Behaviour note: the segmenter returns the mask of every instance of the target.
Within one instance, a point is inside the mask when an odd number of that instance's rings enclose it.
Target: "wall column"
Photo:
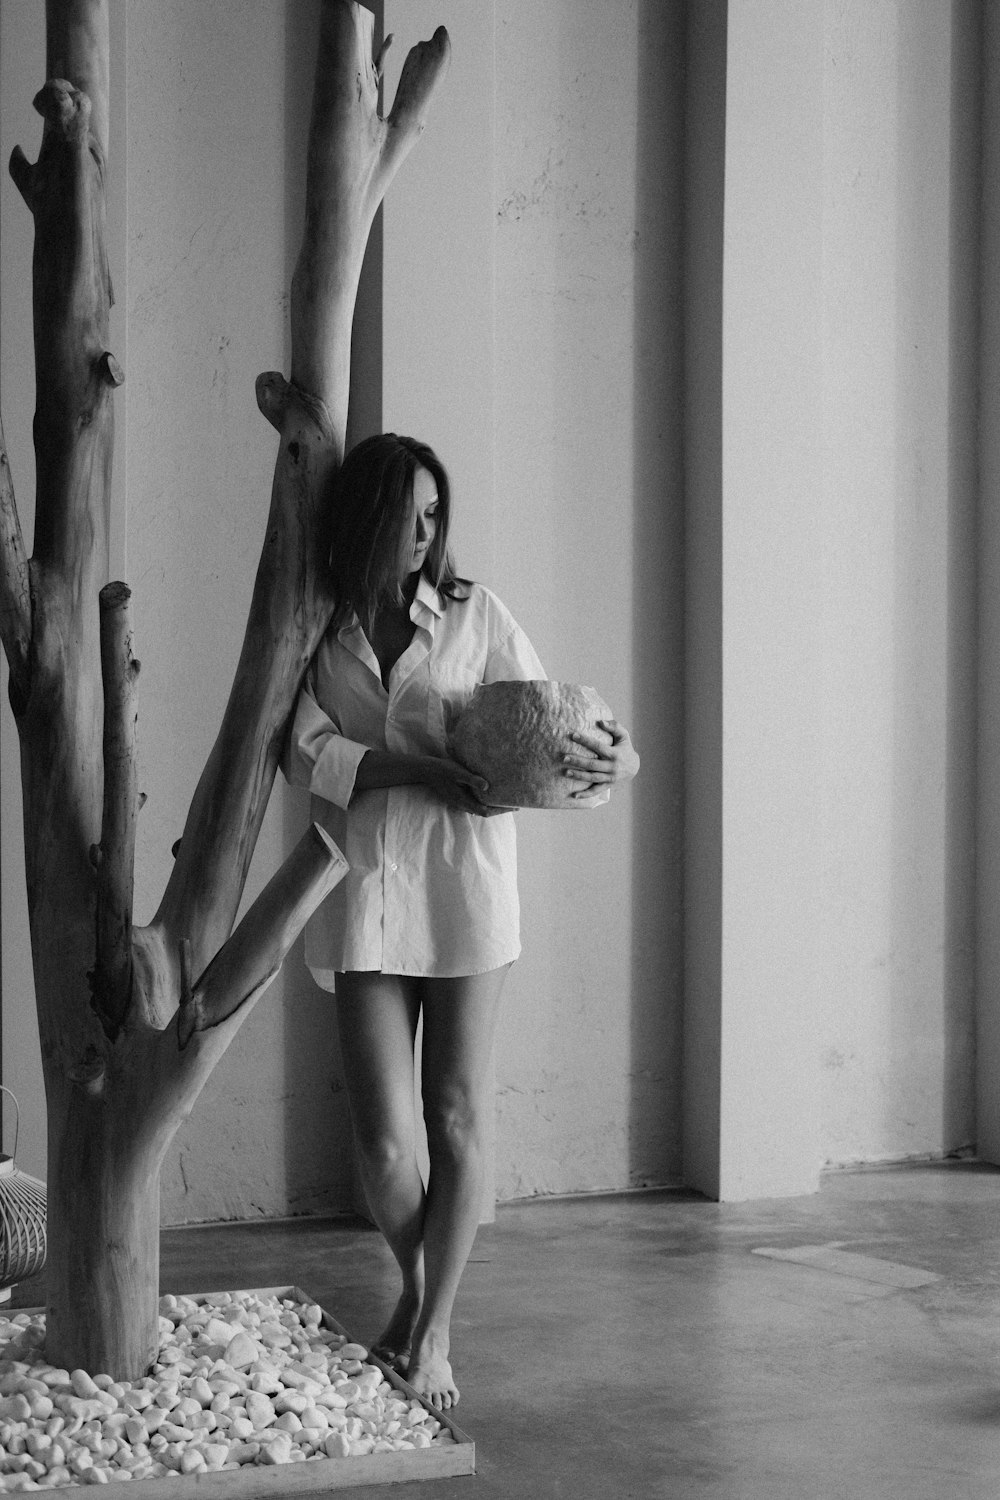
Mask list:
[[[728,6],[694,7],[691,64],[705,91],[695,97],[688,165],[724,178],[724,262],[717,234],[715,260],[698,257],[698,243],[712,244],[711,188],[693,181],[690,267],[710,297],[689,323],[689,358],[694,376],[690,410],[688,681],[694,704],[688,735],[688,907],[685,1111],[685,1180],[713,1197],[734,1200],[814,1191],[819,1173],[816,922],[820,886],[818,798],[821,712],[819,615],[822,386],[821,315],[822,120],[823,8],[785,0],[767,7],[766,25],[756,0],[729,0]],[[720,116],[724,37],[724,127]]]

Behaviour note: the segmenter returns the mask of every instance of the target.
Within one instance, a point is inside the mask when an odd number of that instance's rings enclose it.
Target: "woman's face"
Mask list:
[[[428,470],[418,466],[414,474],[411,498],[414,516],[412,539],[412,550],[405,569],[408,576],[420,571],[436,534],[439,503],[436,482]]]

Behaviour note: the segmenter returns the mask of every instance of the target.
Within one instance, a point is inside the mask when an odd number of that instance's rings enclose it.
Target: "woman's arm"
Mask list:
[[[500,810],[486,807],[480,799],[488,790],[488,783],[480,776],[452,760],[443,757],[412,755],[369,749],[357,766],[351,802],[365,791],[401,785],[423,784],[428,786],[453,808],[483,815],[491,815]]]
[[[358,765],[368,751],[368,747],[345,737],[331,717],[320,707],[314,692],[314,666],[310,668],[299,694],[282,759],[282,768],[287,779],[293,785],[302,786],[335,805],[346,809],[352,796]]]
[[[282,765],[288,780],[345,809],[352,805],[357,795],[369,790],[402,785],[427,784],[449,805],[460,810],[490,815],[496,810],[485,807],[476,794],[488,790],[485,780],[448,758],[402,754],[375,749],[344,737],[336,723],[319,706],[308,678],[300,693]]]

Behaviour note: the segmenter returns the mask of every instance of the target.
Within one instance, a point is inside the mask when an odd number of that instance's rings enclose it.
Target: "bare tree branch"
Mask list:
[[[45,120],[41,152],[33,169],[16,152],[10,166],[36,220],[33,265],[36,386],[35,432],[37,487],[34,558],[60,580],[78,582],[81,597],[94,597],[107,578],[107,512],[113,439],[112,391],[121,374],[106,352],[111,290],[104,235],[104,153],[94,127],[91,100],[67,80],[50,78],[33,102]]]
[[[439,26],[429,41],[416,44],[406,57],[392,108],[387,118],[378,190],[381,199],[399,167],[424,130],[428,111],[434,93],[445,75],[450,58],[450,42],[446,28]],[[380,53],[379,72],[382,57]]]
[[[286,954],[314,910],[347,872],[347,864],[339,848],[318,824],[313,824],[243,917],[241,922],[194,986],[190,1004],[178,1011],[178,1040],[183,1049],[195,1031],[205,1031],[230,1017],[248,1000],[256,998],[278,973]]]
[[[305,230],[291,295],[292,379],[263,375],[256,388],[262,412],[282,432],[267,528],[243,649],[220,733],[195,794],[165,894],[155,919],[171,952],[182,936],[190,938],[195,972],[201,971],[229,934],[277,766],[283,731],[306,667],[330,616],[323,509],[332,475],[342,460],[349,394],[351,329],[359,275],[371,221],[392,175],[423,127],[423,113],[448,61],[450,45],[443,27],[409,54],[400,87],[400,104],[389,124],[378,118],[376,65],[372,58],[372,14],[347,0],[324,0],[309,141]]]
[[[385,121],[378,116],[378,87],[385,45],[376,60],[372,54],[373,14],[343,0],[327,0],[322,15],[310,132],[307,179],[306,231],[291,287],[292,380],[327,403],[341,441],[346,428],[352,317],[360,272],[371,223],[394,173],[421,133],[432,94],[447,69],[451,48],[446,29],[439,27],[431,41],[418,44],[407,55],[392,112]]]
[[[136,746],[138,661],[134,659],[129,589],[122,583],[110,583],[100,592],[100,636],[104,705],[103,757],[104,761],[104,801],[97,883],[97,929],[94,989],[96,1007],[109,1036],[115,1036],[123,1021],[130,1001],[132,980],[132,913],[135,840],[138,807]]]

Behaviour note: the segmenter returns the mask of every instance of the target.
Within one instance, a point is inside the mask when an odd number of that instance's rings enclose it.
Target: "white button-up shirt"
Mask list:
[[[410,612],[415,635],[383,686],[378,661],[356,617],[324,638],[311,665],[296,708],[284,767],[289,780],[312,791],[312,813],[342,849],[351,868],[306,926],[306,960],[319,984],[332,989],[334,972],[352,970],[445,977],[483,972],[511,962],[520,953],[514,814],[485,817],[452,809],[424,784],[354,792],[357,767],[368,749],[445,757],[450,728],[480,682],[542,679],[547,675],[526,636],[497,596],[481,584],[470,585],[468,599],[444,600],[422,576]]]

